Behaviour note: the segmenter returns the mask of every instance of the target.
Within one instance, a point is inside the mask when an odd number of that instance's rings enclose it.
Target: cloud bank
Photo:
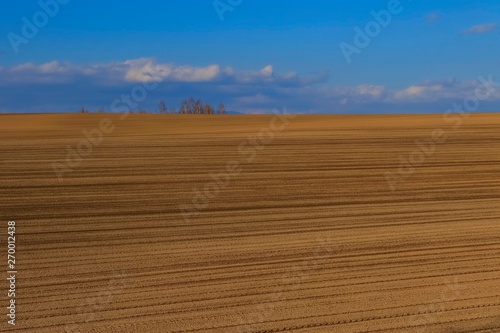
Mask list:
[[[264,113],[276,108],[287,106],[290,111],[304,113],[366,113],[443,112],[453,103],[473,95],[478,88],[493,91],[488,100],[482,103],[479,111],[491,111],[500,110],[500,85],[492,78],[485,80],[459,81],[455,79],[422,82],[395,89],[380,85],[362,84],[355,86],[330,86],[328,73],[302,75],[295,72],[277,73],[272,65],[251,71],[242,71],[216,64],[210,64],[202,67],[161,63],[150,57],[102,64],[84,65],[55,61],[41,64],[27,63],[9,67],[0,67],[0,112],[75,112],[83,105],[95,110],[101,106],[108,110],[113,100],[130,92],[133,87],[144,84],[155,84],[155,87],[141,103],[140,108],[156,111],[159,100],[165,99],[169,107],[177,107],[182,99],[191,96],[214,103],[225,102],[229,111],[244,113]]]

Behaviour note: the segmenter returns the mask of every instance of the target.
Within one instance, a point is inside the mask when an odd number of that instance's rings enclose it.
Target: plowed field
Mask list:
[[[3,319],[0,331],[41,332],[133,332],[228,332],[282,332],[319,333],[404,332],[483,333],[500,332],[500,114],[476,114],[455,123],[439,115],[363,116],[216,116],[136,115],[69,114],[61,115],[0,115],[0,237],[1,269],[7,278],[7,221],[16,221],[16,326],[7,325],[7,281],[1,284]]]

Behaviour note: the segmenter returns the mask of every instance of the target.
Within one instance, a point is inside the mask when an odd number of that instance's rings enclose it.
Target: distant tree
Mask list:
[[[217,114],[225,114],[226,112],[224,104],[220,103],[216,111],[210,103],[205,103],[200,99],[195,100],[195,99],[191,97],[182,101],[177,114],[212,114],[210,115]],[[171,109],[169,113],[176,113],[175,109]]]
[[[226,114],[226,112],[225,105],[222,103],[220,103],[217,109],[217,114]]]
[[[204,109],[203,102],[199,99],[198,99],[195,104],[195,112],[193,113],[198,114],[202,114],[204,113]]]
[[[81,114],[85,113],[89,113],[89,110],[87,108],[83,107],[82,106],[79,110],[79,113],[83,113]]]
[[[195,99],[191,97],[187,101],[187,113],[190,114],[195,114],[196,112],[196,103]]]
[[[161,100],[159,106],[159,113],[162,114],[166,114],[167,112],[167,108],[166,104],[164,100]]]
[[[185,99],[184,99],[181,104],[179,111],[180,114],[188,114],[188,101]]]
[[[104,107],[100,107],[97,111],[99,113],[105,113],[105,108]]]
[[[204,110],[204,114],[214,114],[214,109],[208,102],[206,105],[205,103]]]

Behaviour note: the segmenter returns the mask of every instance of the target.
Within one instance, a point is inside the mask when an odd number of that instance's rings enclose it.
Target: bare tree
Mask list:
[[[82,106],[79,110],[79,113],[83,113],[81,114],[85,113],[89,113],[89,110],[87,108],[83,107]]]
[[[208,102],[206,105],[205,103],[204,110],[204,114],[214,114],[214,109]]]
[[[179,113],[182,114],[188,114],[188,102],[185,98],[182,102],[181,106],[179,110]]]
[[[203,102],[199,99],[198,99],[195,104],[195,112],[193,113],[198,114],[203,114],[204,112]]]
[[[222,103],[220,103],[217,109],[217,114],[226,114],[226,112],[225,105]]]
[[[196,110],[196,103],[195,99],[191,97],[187,101],[187,113],[190,114],[194,114]]]
[[[217,114],[225,114],[226,112],[224,104],[220,103],[216,112],[213,106],[209,103],[205,103],[200,99],[196,100],[191,97],[191,98],[183,100],[180,106],[178,114],[212,114],[210,115]],[[175,113],[175,109],[171,109],[171,113]]]
[[[99,113],[105,113],[105,108],[101,106],[97,111]]]
[[[159,106],[159,113],[162,114],[166,114],[167,112],[167,108],[166,104],[164,100],[161,100]]]

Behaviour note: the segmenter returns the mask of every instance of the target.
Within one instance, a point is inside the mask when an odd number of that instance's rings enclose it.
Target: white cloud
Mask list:
[[[368,85],[361,85],[356,88],[356,93],[363,96],[370,96],[374,98],[374,99],[378,99],[382,97],[382,95],[386,92],[386,88],[384,86]]]
[[[269,65],[265,67],[259,72],[264,76],[266,77],[270,77],[272,76],[274,71],[273,70],[273,66],[271,65]]]
[[[216,65],[212,65],[205,67],[201,67],[181,66],[177,67],[169,64],[158,64],[154,59],[148,58],[140,58],[142,59],[129,60],[124,63],[128,66],[125,73],[125,80],[131,82],[158,82],[166,80],[172,80],[182,82],[204,82],[211,81],[217,78],[221,74],[220,66]]]
[[[211,65],[206,67],[200,68],[195,68],[187,66],[180,67],[174,68],[173,73],[173,78],[179,81],[186,82],[205,82],[212,81],[218,78],[221,72],[219,65]]]
[[[497,24],[495,23],[486,23],[488,24],[483,24],[474,26],[464,31],[463,32],[464,35],[477,34],[482,34],[490,32],[496,29],[497,28]]]
[[[43,74],[57,74],[57,73],[61,74],[68,73],[77,69],[76,67],[68,63],[64,63],[56,61],[52,61],[44,64],[37,65],[31,62],[25,63],[14,67],[9,70],[13,73],[30,73],[28,72]]]
[[[160,63],[152,58],[140,58],[117,62],[82,66],[54,61],[38,65],[31,62],[8,68],[0,68],[0,71],[11,73],[13,77],[12,81],[17,82],[28,81],[59,82],[80,76],[95,79],[99,84],[118,85],[125,83],[158,82],[198,83],[207,82],[220,82],[250,84],[270,84],[307,85],[325,81],[327,77],[325,73],[307,77],[302,77],[295,73],[276,74],[272,65],[267,66],[260,70],[242,72],[229,67],[223,68],[218,64],[214,64],[203,67],[189,66],[178,66],[171,64]],[[4,77],[0,79],[0,84],[4,83],[10,79]]]
[[[171,73],[171,67],[167,65],[161,65],[155,64],[153,60],[145,58],[140,59],[128,60],[124,63],[127,67],[125,74],[125,80],[131,82],[157,82],[162,80],[166,77]]]
[[[62,73],[67,71],[71,69],[67,66],[61,63],[56,61],[53,61],[39,66],[39,72],[42,73],[46,74],[53,73]]]
[[[346,87],[322,88],[322,94],[342,105],[345,105],[351,103],[366,103],[384,101],[386,98],[389,91],[385,86],[377,85],[362,84],[357,86],[351,87]]]
[[[436,11],[429,13],[425,18],[428,23],[435,23],[441,19],[442,17],[441,13],[440,13]]]
[[[11,72],[19,72],[24,71],[33,70],[36,68],[35,64],[34,64],[30,62],[26,63],[16,66],[11,69]]]
[[[394,92],[392,96],[393,100],[400,101],[406,100],[406,101],[410,100],[427,99],[432,97],[431,94],[433,92],[439,92],[442,90],[440,85],[432,85],[428,86],[416,85],[412,85],[408,87]]]
[[[474,97],[478,88],[482,94],[487,90],[495,90],[493,94],[489,96],[488,101],[500,101],[500,88],[497,86],[491,86],[487,87],[477,80],[467,81],[452,80],[434,81],[429,81],[411,85],[398,89],[389,89],[385,86],[364,84],[353,87],[322,87],[316,91],[316,96],[313,91],[306,93],[310,96],[314,96],[319,100],[327,100],[332,104],[340,106],[353,105],[392,105],[397,104],[418,105],[424,103],[433,104],[448,103],[462,100],[469,96]]]
[[[78,67],[69,63],[64,63],[56,61],[50,62],[38,65],[31,62],[26,63],[12,67],[4,67],[0,69],[0,73],[3,77],[0,77],[0,85],[3,85],[11,83],[55,83],[70,82],[73,76],[81,70]]]
[[[412,85],[402,89],[392,92],[390,99],[390,101],[401,102],[419,102],[423,101],[430,102],[447,99],[462,99],[468,95],[472,94],[479,85],[478,81],[460,82],[454,79],[444,81],[430,81]]]

